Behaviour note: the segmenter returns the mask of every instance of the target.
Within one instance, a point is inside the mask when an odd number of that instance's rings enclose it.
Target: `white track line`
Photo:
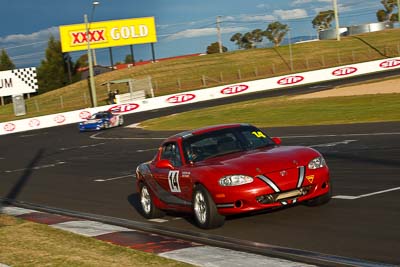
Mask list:
[[[99,137],[97,136],[101,134],[101,132],[95,134],[90,136],[90,138],[94,139],[111,140],[163,140],[167,138],[165,137],[148,137],[144,138],[134,137]]]
[[[400,190],[400,187],[395,187],[397,188],[393,188],[385,190],[374,192],[357,196],[339,195],[331,197],[337,199],[352,200],[362,198],[385,193],[393,191]]]
[[[66,164],[66,162],[61,161],[53,164],[49,164],[45,165],[37,166],[30,168],[26,168],[11,170],[7,170],[3,172],[7,173],[18,172],[22,171],[31,170],[37,170],[47,168],[55,167],[61,165]]]
[[[129,177],[136,177],[136,175],[132,174],[128,175],[127,175],[115,177],[104,179],[99,179],[93,180],[96,182],[105,182],[115,180],[121,179]]]
[[[319,135],[307,135],[281,136],[281,138],[307,138],[326,137],[341,137],[360,136],[372,136],[391,135],[400,135],[400,132],[393,132],[389,133],[368,133],[350,134],[337,134]]]

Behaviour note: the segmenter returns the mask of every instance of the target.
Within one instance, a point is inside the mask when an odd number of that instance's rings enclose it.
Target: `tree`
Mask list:
[[[279,22],[272,22],[274,23],[270,23],[267,28],[263,33],[274,45],[275,46],[279,46],[287,32],[289,31],[289,29],[288,25],[284,24],[282,24]]]
[[[15,69],[15,65],[14,64],[9,57],[5,50],[6,49],[2,49],[0,57],[0,71],[10,70]]]
[[[241,33],[237,33],[233,35],[230,39],[230,41],[235,42],[236,42],[236,44],[238,47],[238,49],[242,48],[242,39],[243,35]]]
[[[134,63],[134,60],[132,55],[130,54],[129,54],[125,56],[124,64],[125,62],[125,64]]]
[[[248,32],[243,35],[244,34],[238,33],[234,34],[231,38],[230,41],[235,42],[239,49],[242,48],[247,49],[256,48],[258,43],[262,42],[263,36],[263,31],[260,29],[255,29],[254,31]]]
[[[64,86],[67,82],[67,71],[66,66],[61,48],[61,43],[58,41],[51,35],[48,42],[48,46],[46,52],[45,59],[41,61],[41,65],[38,67],[37,72],[39,89],[41,93],[53,90]]]
[[[388,21],[397,21],[398,19],[398,13],[393,13],[394,9],[397,7],[398,10],[397,4],[397,0],[381,0],[381,2],[384,7],[384,9],[378,10],[376,14],[377,18],[377,19],[379,22]]]
[[[206,53],[209,54],[219,53],[219,43],[217,42],[215,42],[211,44],[207,47],[207,49]],[[223,52],[227,52],[229,50],[224,46],[222,46],[222,50]]]
[[[331,27],[331,22],[333,21],[334,17],[334,11],[332,10],[329,10],[325,11],[320,11],[312,21],[313,27],[313,28],[317,29],[317,32],[328,29]]]
[[[255,48],[257,47],[257,43],[261,43],[263,39],[264,35],[263,36],[263,31],[260,29],[256,29],[249,33],[246,33],[247,36],[246,37],[248,41],[250,44],[251,48]]]

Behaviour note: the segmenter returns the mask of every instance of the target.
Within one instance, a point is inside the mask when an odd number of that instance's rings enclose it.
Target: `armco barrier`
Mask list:
[[[344,66],[300,73],[234,84],[221,86],[175,94],[145,99],[124,104],[109,105],[95,108],[91,108],[25,119],[0,123],[0,135],[63,125],[73,123],[77,123],[83,120],[92,114],[99,111],[106,110],[121,114],[127,114],[180,105],[220,98],[229,97],[235,95],[255,92],[312,83],[330,80],[345,78],[352,76],[365,74],[382,71],[390,69],[400,68],[400,57],[381,60],[379,60]]]

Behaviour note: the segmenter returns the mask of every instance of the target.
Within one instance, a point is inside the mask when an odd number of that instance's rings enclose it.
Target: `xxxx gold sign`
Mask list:
[[[139,18],[98,22],[88,23],[88,35],[86,31],[86,24],[63,25],[59,27],[61,40],[62,52],[69,52],[73,51],[86,50],[88,39],[92,49],[116,46],[122,46],[136,44],[153,43],[157,41],[155,22],[153,17],[147,17],[143,18]]]

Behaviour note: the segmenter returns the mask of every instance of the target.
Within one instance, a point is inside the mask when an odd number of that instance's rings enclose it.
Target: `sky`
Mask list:
[[[204,53],[208,45],[217,41],[216,20],[220,15],[222,38],[222,42],[230,51],[236,49],[235,44],[230,41],[230,37],[238,32],[243,34],[258,28],[265,30],[271,22],[277,21],[289,25],[291,32],[290,36],[297,37],[301,36],[305,39],[314,39],[317,33],[311,22],[319,11],[333,9],[333,0],[143,0],[99,0],[100,4],[93,7],[92,0],[0,0],[0,49],[5,49],[17,68],[32,67],[38,67],[45,56],[45,52],[50,34],[59,39],[59,26],[84,23],[84,13],[93,21],[102,21],[146,17],[155,17],[158,41],[154,46],[156,58],[162,58],[195,53]],[[340,26],[345,26],[376,22],[376,11],[383,8],[379,0],[337,0]],[[133,45],[135,60],[148,60],[152,58],[151,48],[149,44]],[[130,54],[130,46],[112,47],[113,63],[124,61],[126,55]],[[96,58],[99,65],[107,66],[111,64],[109,49],[96,49]],[[86,51],[71,52],[74,61]]]

